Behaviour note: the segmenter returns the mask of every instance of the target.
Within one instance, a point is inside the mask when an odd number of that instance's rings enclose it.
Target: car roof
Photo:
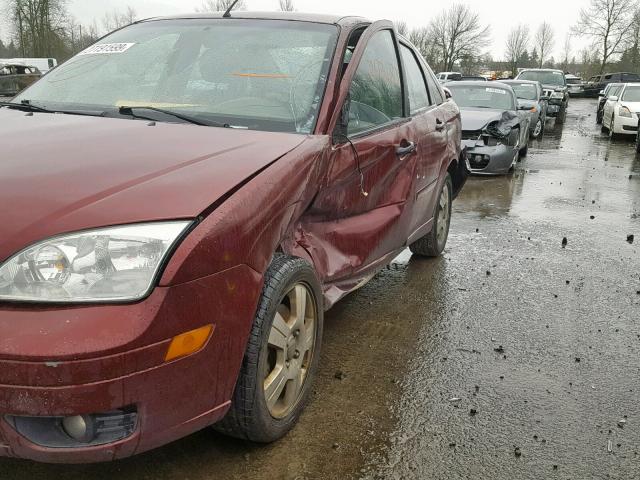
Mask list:
[[[540,86],[541,85],[539,81],[521,79],[523,80],[516,79],[513,79],[509,80],[502,80],[497,83],[503,83],[508,85],[511,84],[527,84],[536,85]]]
[[[561,72],[564,76],[564,72],[562,70],[558,69],[545,69],[527,68],[529,69],[524,69],[521,71],[520,71],[518,75],[519,75],[522,73],[531,71],[550,72]]]
[[[327,24],[342,25],[358,23],[369,24],[372,22],[365,18],[357,16],[332,15],[295,12],[263,12],[241,11],[232,11],[230,19],[248,19],[275,20],[296,21]],[[174,20],[185,19],[223,19],[224,12],[212,12],[210,13],[192,13],[177,15],[150,18],[142,21]]]

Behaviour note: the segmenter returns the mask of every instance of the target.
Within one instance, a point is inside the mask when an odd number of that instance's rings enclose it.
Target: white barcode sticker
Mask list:
[[[79,53],[79,55],[85,55],[108,54],[115,54],[122,53],[126,51],[136,44],[134,43],[114,43],[110,44],[97,44],[90,47]]]

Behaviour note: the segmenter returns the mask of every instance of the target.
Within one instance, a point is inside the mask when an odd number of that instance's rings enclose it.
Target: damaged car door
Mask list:
[[[341,81],[339,102],[332,123],[334,130],[334,148],[330,157],[327,177],[304,221],[303,228],[307,237],[306,246],[316,261],[325,265],[320,270],[326,272],[325,282],[333,285],[327,296],[338,298],[372,276],[377,266],[389,260],[405,245],[410,233],[412,208],[414,204],[415,177],[419,160],[419,142],[418,133],[406,113],[407,103],[397,39],[391,22],[375,22],[362,35]]]

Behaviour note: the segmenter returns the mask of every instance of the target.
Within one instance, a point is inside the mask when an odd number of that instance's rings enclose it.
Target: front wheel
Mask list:
[[[613,114],[611,120],[608,130],[609,138],[612,139],[614,139],[616,135],[614,130],[615,126]]]
[[[318,364],[323,328],[322,290],[313,268],[304,260],[277,254],[266,274],[263,290],[229,412],[216,428],[223,433],[239,438],[262,443],[270,443],[283,437],[293,428],[307,403]]]
[[[448,173],[439,196],[435,211],[433,227],[430,233],[410,245],[410,249],[413,254],[426,257],[437,257],[444,251],[448,238],[450,228],[452,205],[452,178]]]
[[[542,117],[540,117],[537,122],[533,131],[530,138],[537,139],[542,136],[543,136],[544,132],[544,121]]]
[[[639,124],[639,129],[636,135],[635,144],[635,148],[637,153],[640,153],[640,126]]]
[[[560,125],[564,124],[566,120],[566,116],[567,108],[566,106],[562,106],[559,111],[556,118],[556,124]]]

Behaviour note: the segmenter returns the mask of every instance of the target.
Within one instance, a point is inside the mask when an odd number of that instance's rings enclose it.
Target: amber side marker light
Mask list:
[[[184,333],[173,338],[165,357],[165,362],[167,362],[193,354],[202,349],[205,344],[210,337],[214,329],[214,325],[208,325],[189,332]]]

